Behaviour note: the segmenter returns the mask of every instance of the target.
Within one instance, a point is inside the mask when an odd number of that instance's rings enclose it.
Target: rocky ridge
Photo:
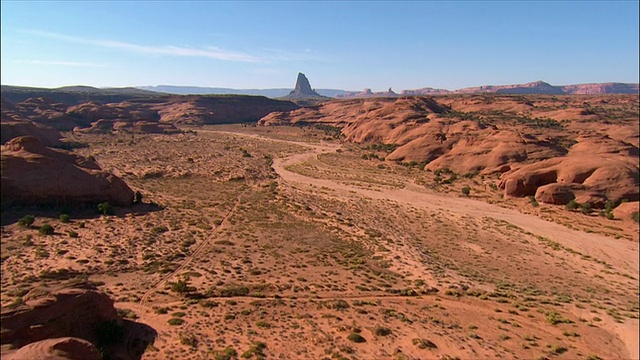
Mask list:
[[[421,164],[422,169],[433,171],[447,169],[458,174],[499,176],[506,196],[534,196],[541,202],[564,204],[572,200],[603,207],[606,201],[637,201],[639,195],[638,144],[638,97],[621,95],[598,100],[587,96],[562,99],[547,95],[538,96],[488,95],[456,95],[436,98],[413,97],[337,100],[288,112],[275,112],[261,119],[258,125],[324,125],[339,128],[345,140],[360,143],[384,144],[392,150],[385,156],[387,161]]]

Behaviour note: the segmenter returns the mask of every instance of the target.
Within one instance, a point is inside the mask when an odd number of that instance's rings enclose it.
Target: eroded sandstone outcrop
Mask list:
[[[113,204],[128,205],[132,203],[134,194],[127,184],[117,177],[102,170],[95,161],[61,150],[46,148],[37,138],[25,136],[12,139],[2,146],[2,201],[17,202],[30,204],[39,203],[69,203],[102,202],[107,201]]]

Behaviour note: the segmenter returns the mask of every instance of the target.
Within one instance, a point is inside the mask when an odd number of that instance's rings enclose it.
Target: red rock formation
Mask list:
[[[122,180],[111,174],[102,171],[95,162],[62,150],[56,150],[47,148],[34,137],[19,137],[11,140],[2,146],[2,201],[14,201],[28,203],[52,203],[101,202],[106,201],[120,205],[130,205],[133,200],[133,192]]]
[[[64,289],[48,294],[37,294],[37,290],[26,295],[24,304],[14,309],[3,308],[1,317],[3,332],[1,339],[2,344],[10,344],[14,347],[21,347],[28,344],[47,339],[66,337],[73,337],[95,342],[96,325],[103,321],[120,321],[112,301],[107,295],[93,290],[79,289]],[[62,342],[70,345],[76,342]]]
[[[223,124],[256,121],[274,111],[290,111],[299,107],[290,101],[284,101],[255,96],[176,96],[170,98],[165,102],[154,105],[153,109],[157,110],[161,117],[160,122],[168,124],[193,124],[197,125],[212,124]]]
[[[3,120],[0,122],[1,130],[1,142],[3,144],[12,139],[21,136],[30,136],[38,138],[45,146],[59,146],[63,143],[59,140],[63,137],[58,131],[51,127],[43,125],[27,120]]]
[[[633,202],[627,202],[621,204],[613,210],[613,214],[616,219],[628,220],[632,220],[633,213],[640,211],[640,203],[637,201]]]

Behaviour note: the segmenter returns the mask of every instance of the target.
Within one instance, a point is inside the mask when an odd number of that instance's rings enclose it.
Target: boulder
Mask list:
[[[535,198],[538,202],[546,204],[559,205],[564,205],[575,199],[575,195],[573,192],[572,185],[569,185],[554,183],[549,184],[538,187],[535,194]]]
[[[618,206],[613,210],[613,214],[616,219],[628,220],[632,219],[633,213],[640,211],[640,203],[637,201],[633,202],[627,202],[623,203]]]

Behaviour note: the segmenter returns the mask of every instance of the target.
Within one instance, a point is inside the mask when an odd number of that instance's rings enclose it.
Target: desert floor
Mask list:
[[[638,224],[568,211],[563,207],[532,203],[527,199],[503,199],[496,177],[459,177],[449,182],[434,182],[436,174],[379,160],[386,152],[334,139],[330,133],[311,128],[223,125],[193,128],[181,135],[66,135],[89,146],[74,151],[95,158],[104,169],[114,173],[144,195],[143,204],[115,209],[115,215],[98,216],[93,209],[67,209],[72,221],[60,222],[60,210],[21,208],[3,210],[2,251],[2,306],[13,304],[35,287],[85,276],[114,298],[122,315],[154,328],[155,334],[128,331],[128,346],[154,339],[146,348],[144,359],[259,358],[326,359],[579,358],[638,358]],[[14,220],[28,214],[37,216],[31,228],[19,227]],[[57,230],[53,236],[39,236],[37,228],[47,221]],[[462,195],[463,186],[470,186],[470,196]]]

